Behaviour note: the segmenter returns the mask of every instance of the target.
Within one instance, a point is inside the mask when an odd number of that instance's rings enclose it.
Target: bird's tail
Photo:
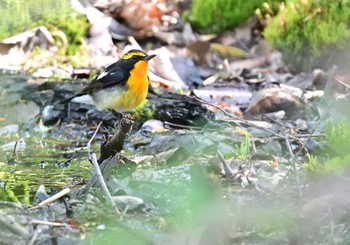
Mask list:
[[[87,94],[83,93],[79,93],[65,99],[57,103],[60,104],[66,104],[70,102],[82,103],[86,104],[90,104],[94,105],[95,104],[91,96]]]
[[[69,97],[58,102],[58,104],[65,104],[69,103],[72,99],[76,97],[78,95],[74,95],[70,97]]]

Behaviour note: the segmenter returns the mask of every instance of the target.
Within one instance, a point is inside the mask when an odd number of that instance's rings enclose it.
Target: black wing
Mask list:
[[[84,88],[82,90],[79,94],[80,95],[89,93],[120,84],[124,83],[126,82],[126,78],[123,72],[119,68],[116,64],[112,64],[111,66],[107,67],[107,69],[99,74],[93,81]]]
[[[70,101],[75,97],[87,94],[106,88],[114,86],[120,84],[125,84],[127,79],[127,75],[121,70],[117,64],[118,63],[114,63],[106,68],[105,71],[101,72],[95,79],[78,93],[74,95],[59,102],[60,103],[65,104],[63,103],[68,103]]]

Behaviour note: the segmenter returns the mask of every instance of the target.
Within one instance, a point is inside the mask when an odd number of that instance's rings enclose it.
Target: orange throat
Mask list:
[[[139,61],[135,66],[130,72],[130,76],[127,83],[128,89],[128,90],[124,95],[124,97],[123,102],[124,106],[131,108],[136,108],[143,103],[146,98],[148,92],[148,88],[149,84],[147,75],[148,67],[148,61]]]

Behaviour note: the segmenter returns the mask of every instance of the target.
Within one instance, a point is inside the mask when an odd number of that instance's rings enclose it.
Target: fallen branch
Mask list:
[[[95,170],[95,174],[87,184],[76,192],[75,197],[79,198],[87,192],[91,188],[97,185],[97,183],[100,183],[105,195],[110,203],[114,206],[116,206],[109,192],[105,181],[119,161],[119,156],[117,153],[123,149],[123,144],[131,129],[133,122],[130,118],[124,117],[120,120],[119,126],[116,132],[111,138],[106,140],[101,146],[101,155],[99,160],[96,159],[96,155],[91,153],[91,143],[93,138],[89,140],[88,146],[88,150],[89,158],[90,162],[94,165]],[[93,136],[94,137],[96,133],[99,128],[100,124],[99,125]],[[119,210],[116,211],[120,214]]]
[[[107,199],[114,208],[116,206],[109,191],[107,186],[100,169],[97,158],[95,153],[92,153],[91,146],[92,141],[93,141],[96,136],[97,132],[98,132],[102,122],[100,122],[97,127],[93,135],[87,144],[88,152],[88,158],[89,160],[92,164],[94,168],[95,172],[94,176],[96,176],[101,186],[103,192]]]
[[[123,147],[124,142],[132,128],[133,122],[129,117],[123,116],[115,133],[112,137],[108,139],[102,144],[100,149],[101,153],[100,157],[99,162],[100,163],[109,158],[113,157],[124,148]]]
[[[227,179],[232,180],[230,179],[234,179],[235,175],[234,171],[231,168],[227,162],[224,158],[224,157],[220,150],[217,150],[217,153],[220,160],[223,166],[224,171],[226,175]]]
[[[31,219],[30,224],[35,225],[46,225],[56,227],[64,227],[69,226],[74,228],[74,227],[66,223],[60,222],[56,222],[40,220],[32,220]]]
[[[16,234],[24,238],[24,239],[28,239],[30,234],[28,230],[16,222],[13,218],[14,217],[7,216],[6,218],[4,215],[0,215],[0,226],[6,227],[9,230],[15,234]]]
[[[104,194],[107,198],[107,199],[114,208],[116,205],[111,195],[105,182],[104,177],[103,177],[98,163],[97,158],[95,153],[92,153],[89,157],[90,162],[93,164],[95,172],[95,176],[96,175],[99,182],[102,188],[102,190]]]
[[[29,211],[37,209],[42,206],[47,205],[54,202],[64,196],[70,192],[70,189],[68,188],[66,188],[64,189],[52,196],[45,200],[41,202],[37,205],[33,207],[28,209]]]

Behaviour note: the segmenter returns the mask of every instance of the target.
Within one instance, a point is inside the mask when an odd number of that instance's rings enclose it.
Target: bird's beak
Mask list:
[[[148,61],[155,57],[156,55],[151,54],[153,55],[148,55],[144,57],[145,58],[143,59]]]

